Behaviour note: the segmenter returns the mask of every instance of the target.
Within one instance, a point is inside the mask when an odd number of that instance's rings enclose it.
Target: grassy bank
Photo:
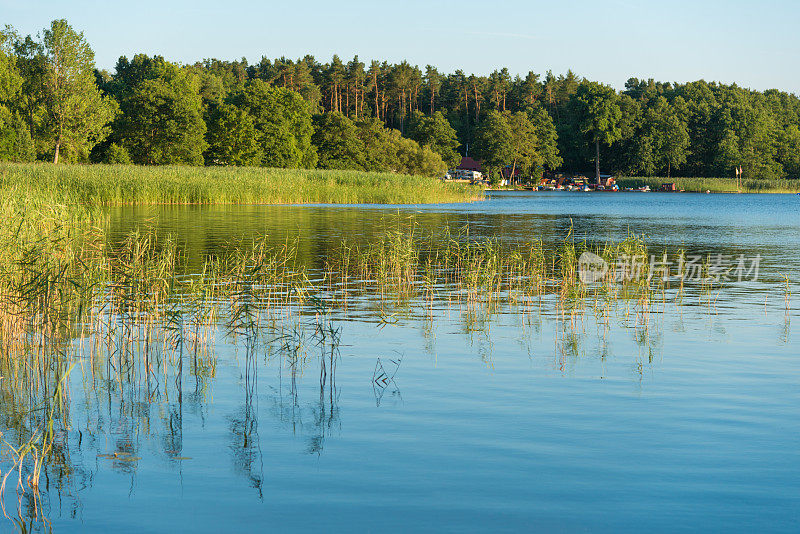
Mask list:
[[[195,167],[170,166],[152,167],[125,165],[56,165],[45,163],[23,164],[1,163],[0,168],[0,190],[24,192],[34,196],[44,196],[58,203],[97,206],[136,204],[228,204],[263,203],[267,204],[290,203],[375,203],[398,204],[475,201],[483,199],[482,189],[462,184],[444,183],[435,178],[372,172],[251,168]]]
[[[737,180],[733,178],[716,178],[674,177],[670,178],[662,177],[621,177],[616,180],[620,187],[641,187],[648,184],[652,190],[660,188],[663,183],[676,183],[678,188],[686,191],[699,192],[711,191],[717,193],[724,193],[737,192]],[[788,180],[784,179],[764,180],[746,179],[741,182],[741,192],[746,193],[800,193],[800,180]]]

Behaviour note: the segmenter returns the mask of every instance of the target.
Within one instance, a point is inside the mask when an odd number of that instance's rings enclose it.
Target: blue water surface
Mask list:
[[[212,372],[196,373],[188,363],[179,382],[171,375],[155,397],[140,382],[127,383],[114,373],[80,361],[69,378],[72,428],[66,437],[69,471],[51,469],[42,506],[54,532],[387,531],[458,532],[468,531],[625,532],[800,532],[800,345],[796,334],[800,272],[800,201],[796,195],[608,194],[496,192],[486,202],[458,205],[382,206],[260,206],[123,208],[112,213],[112,230],[119,236],[149,220],[161,232],[176,232],[189,255],[201,256],[237,241],[264,235],[298,240],[300,257],[315,266],[340,239],[369,240],[396,217],[414,217],[421,229],[449,227],[476,239],[491,237],[509,241],[540,239],[555,247],[572,232],[577,241],[618,241],[630,233],[645,234],[651,248],[711,254],[762,256],[760,279],[716,287],[713,307],[690,288],[684,305],[667,304],[644,325],[618,309],[605,329],[590,312],[571,323],[547,305],[524,313],[504,308],[478,318],[485,327],[477,329],[468,309],[439,302],[427,315],[401,313],[388,323],[366,306],[358,313],[333,312],[329,321],[342,331],[333,370],[327,346],[310,345],[303,363],[292,366],[285,356],[218,331]],[[387,366],[394,379],[376,387],[374,376],[378,364]],[[117,450],[132,454],[134,462],[107,458]],[[793,293],[786,305],[785,276]],[[10,516],[18,505],[7,498]]]

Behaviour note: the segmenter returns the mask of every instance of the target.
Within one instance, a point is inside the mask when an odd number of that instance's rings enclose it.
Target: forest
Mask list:
[[[775,88],[763,92],[703,80],[679,83],[630,78],[621,91],[571,72],[515,75],[502,67],[486,75],[440,72],[435,66],[333,57],[324,63],[310,55],[297,59],[263,57],[258,61],[205,59],[189,66],[146,54],[119,57],[113,73],[96,68],[93,51],[83,34],[64,20],[56,20],[36,36],[21,36],[8,25],[0,34],[0,161],[33,161],[157,165],[256,166],[283,168],[358,170],[441,176],[465,154],[480,160],[493,177],[506,167],[533,177],[550,170],[606,172],[640,176],[729,177],[740,166],[746,179],[800,178],[800,98]]]

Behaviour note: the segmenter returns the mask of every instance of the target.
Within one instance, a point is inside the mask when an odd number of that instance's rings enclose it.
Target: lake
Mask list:
[[[540,238],[547,250],[556,250],[566,241],[596,245],[644,234],[652,260],[674,267],[681,256],[711,258],[719,268],[712,283],[687,281],[678,302],[666,298],[643,321],[631,303],[617,303],[606,320],[591,311],[568,315],[547,297],[535,305],[468,308],[443,298],[385,308],[368,291],[355,294],[347,308],[330,309],[324,322],[336,336],[311,335],[298,358],[218,327],[211,352],[146,386],[111,361],[99,367],[78,360],[67,382],[70,428],[60,439],[59,458],[44,469],[41,502],[8,494],[3,502],[10,517],[31,517],[38,506],[47,520],[32,523],[35,529],[62,532],[251,531],[508,531],[611,532],[740,531],[795,532],[800,530],[800,347],[796,329],[800,275],[800,196],[613,193],[494,192],[485,203],[401,206],[173,206],[113,208],[110,223],[112,239],[120,240],[136,227],[152,227],[158,235],[175,234],[192,270],[200,269],[205,257],[261,237],[278,244],[291,240],[313,276],[342,240],[365,246],[400,219],[421,233],[448,229],[469,239],[516,243]],[[0,530],[16,528],[4,518]],[[314,321],[310,312],[296,321]]]

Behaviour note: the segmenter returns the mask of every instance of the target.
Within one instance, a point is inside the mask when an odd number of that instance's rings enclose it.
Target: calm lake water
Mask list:
[[[486,202],[461,205],[393,206],[211,206],[122,208],[112,211],[112,233],[119,238],[138,226],[153,226],[159,234],[175,233],[196,266],[204,255],[265,235],[277,243],[297,238],[300,259],[316,269],[341,239],[368,242],[396,217],[414,216],[420,229],[468,229],[469,237],[519,241],[539,238],[554,248],[573,230],[576,241],[620,241],[630,233],[645,234],[651,249],[672,257],[680,250],[732,262],[758,257],[758,280],[731,280],[711,289],[713,303],[702,304],[702,288],[688,284],[682,305],[666,303],[644,329],[621,312],[613,316],[611,329],[601,329],[591,313],[569,326],[548,306],[527,315],[505,307],[480,319],[479,329],[461,308],[439,303],[428,314],[400,313],[383,322],[366,297],[348,313],[334,311],[330,321],[342,331],[334,362],[322,380],[319,361],[332,357],[325,345],[310,345],[304,365],[290,367],[280,355],[218,332],[212,367],[201,373],[185,369],[178,388],[172,378],[162,394],[154,395],[113,373],[99,377],[80,365],[71,373],[67,471],[49,470],[42,506],[55,532],[257,531],[492,531],[625,532],[725,531],[800,532],[800,340],[797,333],[800,269],[800,197],[787,195],[495,193]],[[379,366],[393,379],[375,383]],[[108,458],[120,450],[129,457]],[[3,519],[0,531],[14,526]]]

